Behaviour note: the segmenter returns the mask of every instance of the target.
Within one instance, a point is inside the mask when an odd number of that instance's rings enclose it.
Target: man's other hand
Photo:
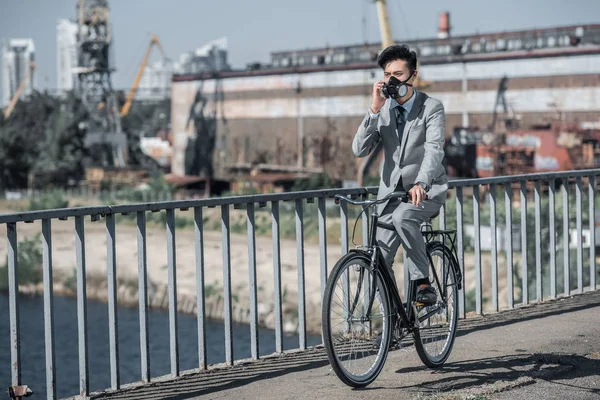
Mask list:
[[[413,205],[418,206],[419,206],[422,201],[426,199],[427,196],[425,191],[421,185],[417,184],[415,184],[409,191],[409,196]]]
[[[370,111],[375,114],[378,113],[385,103],[386,98],[382,96],[381,91],[382,86],[384,82],[382,81],[378,81],[373,84],[372,98],[372,102],[370,107]]]

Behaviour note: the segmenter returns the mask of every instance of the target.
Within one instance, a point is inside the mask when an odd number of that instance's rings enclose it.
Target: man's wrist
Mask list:
[[[424,182],[420,181],[418,182],[416,182],[415,185],[419,185],[424,191],[428,191],[429,189],[428,185]]]
[[[372,106],[369,107],[369,112],[371,115],[372,116],[379,116],[381,108],[376,108]]]

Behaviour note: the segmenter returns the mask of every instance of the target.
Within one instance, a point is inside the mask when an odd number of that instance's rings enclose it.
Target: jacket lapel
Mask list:
[[[394,135],[398,146],[400,145],[398,138],[397,129],[395,115],[394,109],[390,107],[390,101],[388,100],[381,109],[379,126],[381,134],[390,135]]]
[[[402,160],[404,152],[405,147],[408,139],[409,134],[408,134],[410,130],[421,110],[424,104],[424,96],[418,91],[415,92],[416,98],[412,108],[408,116],[407,121],[405,125],[402,137],[402,142],[400,150],[401,160]]]

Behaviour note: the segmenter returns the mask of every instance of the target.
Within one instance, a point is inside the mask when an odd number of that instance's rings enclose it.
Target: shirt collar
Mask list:
[[[405,103],[401,105],[394,99],[390,99],[392,100],[391,105],[392,108],[396,107],[400,107],[404,108],[405,111],[406,109],[406,115],[410,114],[417,95],[417,90],[413,88],[413,94],[410,99],[405,102]]]

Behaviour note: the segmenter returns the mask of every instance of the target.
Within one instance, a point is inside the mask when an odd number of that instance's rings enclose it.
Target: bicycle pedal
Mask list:
[[[393,336],[390,341],[389,345],[388,346],[388,350],[392,351],[393,350],[398,350],[402,348],[401,339],[397,339],[397,337],[395,336]]]

